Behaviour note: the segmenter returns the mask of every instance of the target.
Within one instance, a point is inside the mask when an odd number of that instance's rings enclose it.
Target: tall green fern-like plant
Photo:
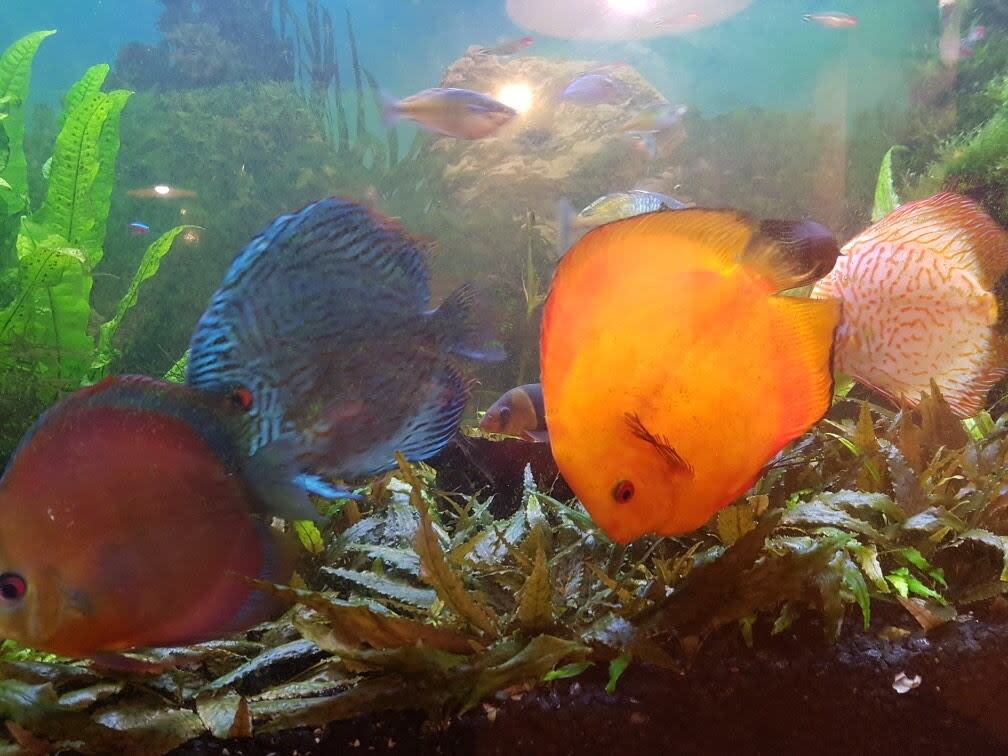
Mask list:
[[[120,116],[132,93],[124,90],[102,92],[108,65],[93,66],[68,92],[52,157],[45,202],[32,213],[27,198],[28,177],[23,147],[24,132],[23,103],[27,93],[32,58],[43,40],[54,32],[38,32],[15,42],[0,58],[0,215],[8,225],[16,222],[18,231],[13,250],[0,250],[0,275],[14,278],[13,295],[0,302],[0,389],[9,388],[11,381],[31,382],[34,393],[43,403],[104,376],[114,356],[113,338],[126,312],[136,304],[140,286],[155,273],[183,227],[175,228],[151,244],[114,316],[95,330],[90,300],[94,270],[102,258],[118,151]]]

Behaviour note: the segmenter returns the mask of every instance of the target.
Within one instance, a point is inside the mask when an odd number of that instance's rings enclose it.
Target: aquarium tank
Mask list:
[[[0,752],[101,754],[530,753],[1005,753],[1004,679],[1008,654],[1008,3],[992,0],[13,0],[0,5],[0,636]]]

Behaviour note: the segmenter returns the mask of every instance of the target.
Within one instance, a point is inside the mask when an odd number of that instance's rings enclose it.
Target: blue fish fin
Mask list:
[[[344,461],[347,469],[346,475],[351,478],[374,476],[397,467],[395,452],[401,452],[409,461],[422,461],[436,454],[457,435],[461,418],[469,398],[469,384],[454,366],[446,365],[442,370],[428,385],[416,411],[401,428],[388,439],[360,456]]]
[[[506,354],[501,348],[485,348],[475,343],[477,327],[477,320],[474,310],[475,288],[467,282],[448,295],[439,307],[429,314],[437,320],[437,328],[446,341],[449,351],[457,356],[484,362],[499,362],[506,359]]]
[[[261,512],[288,520],[310,520],[318,522],[323,519],[309,498],[308,493],[311,489],[304,486],[303,476],[296,468],[301,446],[298,439],[290,435],[286,435],[260,448],[247,463],[243,476],[256,493],[261,503]]]
[[[308,492],[329,500],[350,499],[357,501],[362,501],[364,496],[355,492],[348,488],[333,484],[317,475],[303,473],[295,477],[296,484]]]

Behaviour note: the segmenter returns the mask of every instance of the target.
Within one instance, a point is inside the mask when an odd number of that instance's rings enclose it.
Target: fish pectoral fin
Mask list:
[[[667,438],[653,433],[646,428],[638,414],[626,413],[625,418],[631,433],[635,437],[652,445],[662,458],[676,474],[682,474],[692,479],[695,474],[693,466],[672,446]]]
[[[528,439],[537,443],[548,443],[549,439],[548,432],[545,430],[526,430],[524,432]]]
[[[307,484],[313,483],[317,478],[300,472],[296,468],[296,461],[300,447],[298,441],[290,436],[284,436],[259,449],[249,461],[243,476],[258,496],[260,505],[258,511],[288,520],[310,520],[318,522],[323,519],[307,495],[309,491],[322,495],[320,490]]]

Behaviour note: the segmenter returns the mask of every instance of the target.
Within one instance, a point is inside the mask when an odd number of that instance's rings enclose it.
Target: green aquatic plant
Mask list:
[[[93,275],[103,256],[119,140],[119,117],[131,93],[121,90],[101,91],[109,66],[93,66],[67,93],[60,128],[51,157],[45,200],[39,208],[29,207],[27,162],[24,156],[24,122],[22,109],[27,90],[32,59],[41,42],[53,32],[39,32],[17,41],[0,58],[1,111],[7,115],[0,122],[7,155],[0,194],[8,223],[16,223],[18,231],[11,248],[0,251],[0,277],[12,282],[0,304],[0,382],[4,394],[26,392],[35,398],[28,406],[51,403],[57,396],[103,377],[115,353],[113,339],[125,313],[136,303],[138,286],[152,275],[181,229],[171,231],[151,246],[115,316],[106,322],[96,321],[90,304]],[[31,413],[4,419],[6,427],[19,428],[32,417]]]
[[[259,585],[292,604],[288,614],[236,639],[128,654],[144,672],[105,674],[99,666],[30,657],[18,648],[0,662],[0,710],[14,743],[58,749],[163,753],[195,737],[244,737],[396,710],[420,710],[437,719],[471,708],[512,686],[544,685],[608,666],[610,693],[628,666],[645,663],[678,672],[711,633],[737,632],[753,646],[811,620],[832,640],[845,632],[872,632],[891,638],[941,626],[977,604],[1008,593],[1008,419],[982,414],[966,422],[957,419],[936,390],[913,411],[893,412],[860,400],[843,399],[832,414],[780,456],[750,494],[726,508],[705,528],[678,538],[643,539],[624,546],[611,542],[576,501],[562,502],[538,490],[527,473],[522,503],[514,513],[495,519],[490,496],[446,494],[438,489],[435,469],[407,466],[372,485],[364,502],[349,504],[325,527],[301,536],[306,552],[297,587]],[[905,620],[894,627],[876,616],[882,603],[905,613]]]

